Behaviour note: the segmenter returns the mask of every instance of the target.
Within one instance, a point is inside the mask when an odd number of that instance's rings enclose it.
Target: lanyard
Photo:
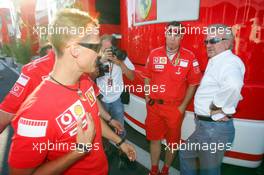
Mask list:
[[[113,65],[115,64],[111,61],[109,61],[109,70],[110,78],[112,79]]]
[[[177,66],[178,65],[180,56],[180,52],[178,51],[176,59],[171,63],[175,66]]]

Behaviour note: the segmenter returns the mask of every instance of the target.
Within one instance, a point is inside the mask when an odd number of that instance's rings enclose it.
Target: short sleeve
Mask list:
[[[124,64],[129,68],[127,69],[134,70],[135,70],[135,68],[133,64],[127,56],[125,60],[124,59]]]
[[[198,85],[200,83],[202,76],[201,70],[200,69],[199,64],[197,59],[193,59],[191,62],[190,67],[190,69],[188,73],[187,78],[188,84],[193,85]]]
[[[12,124],[14,128],[14,134],[9,154],[9,165],[14,168],[33,168],[38,166],[43,163],[46,159],[49,146],[49,143],[52,143],[52,141],[48,139],[48,135],[47,130],[48,132],[49,121],[44,119],[40,119],[33,116],[37,116],[29,113],[30,112],[26,112],[21,115],[16,117]]]
[[[23,102],[27,97],[33,90],[33,83],[31,77],[22,71],[18,79],[10,91],[0,105],[0,109],[6,112],[14,114],[16,113]]]
[[[98,86],[97,87],[96,83],[92,82],[94,83],[92,84],[95,94],[95,95],[97,98],[100,94],[100,90]]]

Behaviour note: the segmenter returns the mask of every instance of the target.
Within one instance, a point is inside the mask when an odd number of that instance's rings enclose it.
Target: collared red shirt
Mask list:
[[[143,75],[144,77],[150,79],[150,97],[155,99],[174,100],[181,102],[184,98],[186,94],[187,88],[190,84],[194,86],[199,84],[202,76],[196,56],[189,50],[182,47],[179,48],[179,55],[175,54],[172,60],[169,59],[166,52],[166,47],[164,46],[155,49],[151,51],[146,63],[145,70],[144,68]],[[156,89],[153,87],[159,87]]]
[[[210,107],[211,103],[218,107],[222,109],[225,114],[233,114],[236,112],[236,108],[238,103],[242,98],[241,93],[241,89],[243,85],[243,81],[245,72],[245,67],[243,63],[240,58],[235,55],[229,50],[227,50],[211,58],[208,63],[205,73],[195,95],[194,102],[194,110],[196,114],[201,115],[210,115]]]
[[[18,110],[23,102],[33,91],[42,81],[43,80],[48,77],[50,72],[52,71],[54,63],[55,63],[55,52],[51,51],[45,56],[32,61],[24,66],[23,67],[20,76],[12,88],[0,105],[0,110],[8,113],[15,114]],[[93,88],[94,86],[96,96],[100,95],[99,94],[99,88],[92,81],[87,74],[82,75],[87,78],[87,79],[93,83]]]

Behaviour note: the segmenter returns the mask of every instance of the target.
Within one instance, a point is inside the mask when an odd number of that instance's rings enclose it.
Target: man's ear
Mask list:
[[[70,46],[70,51],[71,55],[75,58],[79,56],[80,52],[80,48],[76,46]]]
[[[225,40],[224,42],[225,48],[226,50],[231,49],[232,49],[233,45],[232,41],[230,40]]]

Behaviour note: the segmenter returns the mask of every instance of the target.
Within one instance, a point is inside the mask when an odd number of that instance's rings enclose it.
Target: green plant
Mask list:
[[[3,44],[2,48],[1,49],[1,53],[4,55],[2,56],[12,57],[12,52],[10,46],[10,44]]]
[[[33,55],[31,48],[31,41],[28,37],[25,41],[19,40],[21,39],[14,40],[9,44],[4,44],[2,50],[3,54],[6,56],[10,57],[14,57],[16,61],[17,62],[23,64],[24,64],[28,63]]]

